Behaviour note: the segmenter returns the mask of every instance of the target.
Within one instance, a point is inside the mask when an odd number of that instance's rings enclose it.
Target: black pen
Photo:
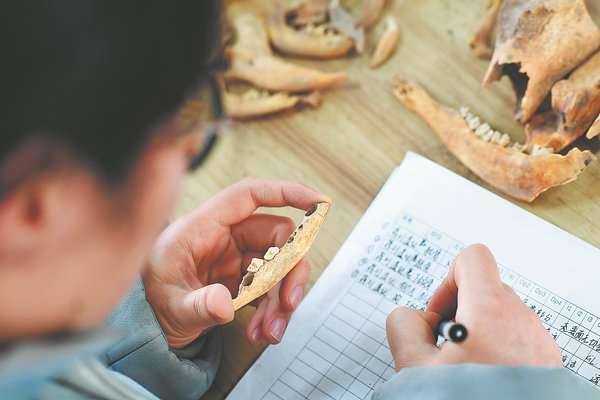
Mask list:
[[[466,339],[468,334],[465,326],[461,324],[457,323],[453,321],[442,321],[438,327],[438,334],[445,339],[456,343],[460,343]]]

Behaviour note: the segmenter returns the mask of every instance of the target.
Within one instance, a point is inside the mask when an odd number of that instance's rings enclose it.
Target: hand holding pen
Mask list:
[[[403,307],[394,310],[387,318],[387,336],[397,370],[408,367],[465,363],[469,362],[485,364],[563,367],[559,347],[543,326],[538,316],[527,307],[510,287],[502,283],[495,260],[489,250],[484,245],[472,245],[457,256],[446,278],[433,295],[425,312]],[[441,329],[442,333],[462,340],[448,340],[439,347],[435,345]],[[456,337],[456,322],[462,324]]]

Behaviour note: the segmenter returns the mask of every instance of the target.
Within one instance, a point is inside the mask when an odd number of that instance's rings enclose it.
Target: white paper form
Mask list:
[[[597,386],[600,378],[600,251],[590,245],[423,157],[409,152],[400,167],[396,168],[371,205],[295,313],[281,343],[267,348],[230,394],[228,399],[369,399],[375,388],[394,374],[394,366],[385,333],[385,318],[397,305],[423,309],[435,289],[445,276],[454,257],[467,245],[480,242],[488,246],[496,258],[503,281],[512,287],[539,317],[560,346],[565,367]]]

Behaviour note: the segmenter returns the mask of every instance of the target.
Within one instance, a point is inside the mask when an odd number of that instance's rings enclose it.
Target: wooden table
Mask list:
[[[299,181],[328,194],[334,199],[334,206],[310,253],[313,268],[309,288],[315,282],[378,192],[392,170],[400,163],[408,149],[417,152],[493,192],[505,197],[473,174],[449,152],[435,134],[420,118],[403,107],[390,92],[390,81],[396,72],[415,78],[438,100],[456,108],[465,104],[494,127],[524,143],[524,129],[513,120],[514,95],[506,79],[483,90],[480,84],[488,63],[475,57],[467,46],[469,36],[487,1],[457,0],[390,0],[385,12],[394,16],[403,34],[394,57],[379,69],[371,70],[368,66],[369,55],[384,24],[380,23],[369,33],[366,53],[329,61],[293,60],[299,63],[331,71],[346,70],[350,78],[346,84],[324,93],[324,102],[319,108],[288,112],[274,117],[236,124],[221,140],[205,165],[187,181],[184,194],[176,211],[178,215],[190,210],[218,191],[247,176],[289,179]],[[600,248],[600,161],[596,161],[587,168],[577,181],[548,191],[531,204],[506,199]],[[254,309],[248,307],[237,312],[235,320],[222,329],[225,344],[223,360],[215,382],[205,399],[223,399],[263,350],[264,346],[254,347],[245,342],[244,329]],[[588,6],[596,21],[600,22],[600,0],[588,0]],[[600,141],[578,141],[579,148],[587,148],[599,155]],[[302,212],[287,209],[272,211],[300,220]],[[358,6],[360,1],[342,2],[350,6]]]

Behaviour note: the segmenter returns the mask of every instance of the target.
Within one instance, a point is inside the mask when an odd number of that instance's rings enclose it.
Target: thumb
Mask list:
[[[436,313],[416,310],[404,307],[399,307],[389,314],[386,321],[386,328],[388,340],[397,371],[403,368],[421,366],[427,364],[431,359],[439,350],[436,345],[437,337],[436,328],[440,320],[440,315]]]
[[[227,323],[234,319],[234,308],[230,292],[223,284],[212,284],[199,289],[187,294],[184,303],[183,317],[186,325],[191,326],[202,331],[213,326]]]

